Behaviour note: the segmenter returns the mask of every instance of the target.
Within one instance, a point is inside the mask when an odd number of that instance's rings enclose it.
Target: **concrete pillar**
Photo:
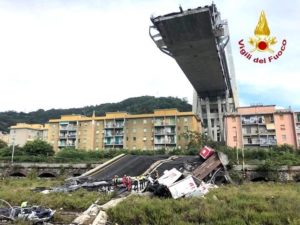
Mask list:
[[[223,117],[222,106],[221,97],[219,97],[217,98],[218,110],[219,123],[220,127],[220,135],[221,141],[224,141],[224,130]]]
[[[206,112],[207,118],[207,122],[208,136],[212,139],[213,139],[212,132],[212,126],[211,121],[210,108],[209,99],[207,96],[205,100],[206,106]]]
[[[229,92],[230,91],[226,90],[226,95],[225,99],[226,103],[225,101],[226,107],[226,112],[230,112],[229,107],[229,98],[228,100],[229,96]]]
[[[214,132],[213,133],[213,139],[214,141],[218,141],[217,136],[217,132],[218,134],[217,129],[218,131],[217,126],[217,120],[218,119],[214,118],[214,126],[212,128]]]
[[[193,92],[193,99],[192,112],[197,115],[198,115],[198,107],[199,109],[198,100],[198,95],[195,89]]]
[[[203,117],[201,105],[201,100],[198,95],[196,91],[194,89],[193,96],[193,102],[192,109],[193,113],[200,117],[200,118],[203,122]]]

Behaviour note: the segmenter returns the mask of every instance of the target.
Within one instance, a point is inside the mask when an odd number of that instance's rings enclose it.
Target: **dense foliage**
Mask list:
[[[61,115],[80,114],[88,116],[92,115],[94,110],[96,116],[103,116],[107,112],[125,111],[129,113],[135,114],[148,113],[152,113],[154,109],[159,109],[176,108],[180,111],[191,111],[192,107],[185,99],[181,99],[172,97],[161,97],[157,98],[153,96],[143,96],[139,97],[129,98],[118,103],[106,103],[94,106],[86,106],[82,108],[58,109],[54,109],[46,110],[40,109],[36,111],[28,113],[11,111],[3,112],[0,113],[0,131],[8,131],[9,127],[18,123],[45,123],[52,119],[60,118]]]
[[[2,140],[0,140],[0,149],[4,148],[8,146],[8,144]]]
[[[28,141],[22,148],[25,153],[29,155],[36,156],[53,156],[55,152],[54,151],[52,145],[44,141],[40,140],[36,140],[32,141]]]

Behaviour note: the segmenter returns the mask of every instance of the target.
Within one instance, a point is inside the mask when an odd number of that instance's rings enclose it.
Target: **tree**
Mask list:
[[[54,151],[52,146],[46,142],[41,140],[36,140],[32,141],[29,141],[24,145],[23,150],[26,154],[31,155],[33,155],[38,156],[36,155],[43,156],[53,156],[55,152]]]
[[[199,148],[197,149],[204,147],[205,145],[216,149],[222,146],[224,146],[224,143],[214,141],[209,138],[206,134],[197,132],[195,131],[188,131],[183,134],[189,141],[188,146],[189,150],[191,148]]]
[[[2,140],[0,140],[0,149],[8,147],[7,143]]]

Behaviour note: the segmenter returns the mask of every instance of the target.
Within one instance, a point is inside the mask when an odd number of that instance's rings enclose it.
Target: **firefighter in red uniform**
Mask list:
[[[132,180],[130,176],[128,176],[127,179],[127,190],[130,191],[131,191],[132,187]]]

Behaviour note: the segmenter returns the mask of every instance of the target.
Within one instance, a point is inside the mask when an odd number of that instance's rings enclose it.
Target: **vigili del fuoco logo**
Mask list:
[[[250,61],[252,61],[255,63],[261,63],[259,64],[269,63],[273,62],[279,59],[282,55],[286,48],[287,41],[284,38],[281,42],[280,50],[275,52],[273,48],[278,44],[275,36],[269,34],[271,34],[267,21],[264,11],[262,11],[257,25],[254,32],[254,36],[249,38],[248,43],[244,43],[244,38],[239,41],[240,54]],[[247,44],[249,44],[249,51],[245,48]],[[261,53],[267,53],[262,55]]]

